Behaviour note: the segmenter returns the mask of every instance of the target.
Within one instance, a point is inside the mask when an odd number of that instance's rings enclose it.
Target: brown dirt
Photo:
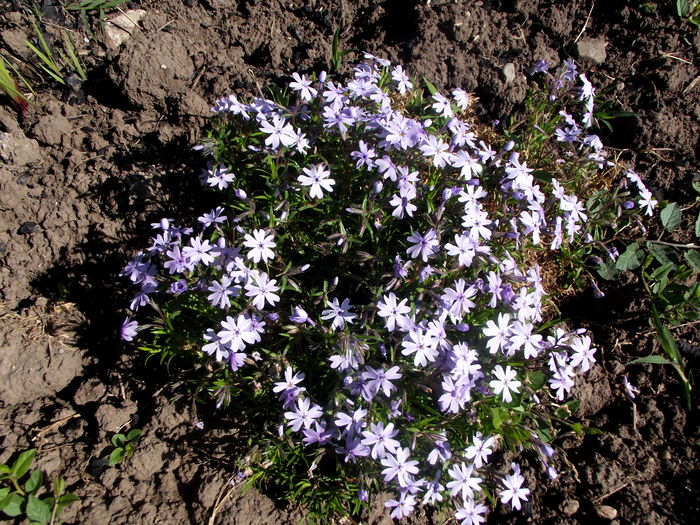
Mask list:
[[[523,101],[527,84],[525,72],[538,57],[557,62],[577,52],[576,38],[604,39],[606,55],[602,63],[583,65],[599,90],[606,90],[619,109],[638,114],[613,121],[615,132],[604,137],[651,185],[659,197],[689,202],[691,181],[698,176],[700,121],[700,31],[678,20],[673,2],[652,2],[657,11],[646,15],[639,2],[553,2],[530,0],[475,1],[335,0],[280,1],[164,0],[131,2],[125,6],[147,10],[140,26],[120,49],[106,49],[99,32],[91,43],[81,45],[90,78],[76,89],[44,85],[29,73],[38,89],[33,108],[20,116],[9,105],[0,106],[0,338],[0,409],[2,462],[17,451],[36,445],[39,465],[50,476],[62,476],[82,501],[64,512],[72,523],[206,523],[231,477],[236,450],[228,441],[234,423],[170,399],[175,391],[163,369],[117,344],[115,333],[127,287],[115,277],[126,260],[144,245],[148,223],[164,215],[187,218],[206,207],[196,185],[201,160],[192,151],[213,100],[228,93],[253,94],[291,72],[328,69],[333,29],[342,25],[342,48],[366,51],[403,63],[410,73],[429,79],[440,88],[461,87],[477,93],[489,118],[503,118]],[[698,514],[697,413],[684,410],[678,381],[669,370],[649,365],[625,365],[634,358],[659,350],[649,332],[641,291],[631,280],[608,289],[605,300],[577,299],[565,304],[565,312],[594,331],[602,362],[579,392],[583,422],[603,430],[603,435],[562,441],[572,463],[555,482],[538,482],[530,505],[518,516],[495,512],[489,522],[574,523],[612,522],[599,516],[603,504],[616,510],[615,523],[691,523]],[[289,523],[301,516],[254,491],[243,495],[235,490],[216,511],[216,523]],[[33,33],[22,1],[0,0],[0,40],[4,56],[30,60],[22,42]],[[110,435],[129,426],[144,429],[135,456],[118,468],[106,467]],[[49,36],[64,26],[83,36],[76,18],[54,8],[60,2],[43,1]],[[642,392],[634,404],[621,394],[624,373]],[[383,522],[376,508],[369,522]],[[533,457],[532,472],[543,478]],[[697,334],[687,333],[690,342],[697,345]],[[204,418],[204,432],[193,424]]]

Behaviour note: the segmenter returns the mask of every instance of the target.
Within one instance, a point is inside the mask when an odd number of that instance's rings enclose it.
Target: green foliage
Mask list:
[[[46,41],[46,40],[35,19],[32,23],[34,27],[36,36],[39,43],[39,48],[29,41],[25,41],[27,46],[39,60],[38,66],[52,78],[61,84],[66,84],[62,72],[62,67],[55,58],[51,48]]]
[[[21,111],[23,111],[27,109],[29,102],[25,95],[21,92],[17,83],[12,76],[7,68],[9,65],[1,55],[0,58],[0,91],[10,98],[14,105]]]
[[[85,0],[81,2],[77,1],[66,6],[66,9],[70,11],[75,11],[86,12],[93,11],[104,12],[115,8],[130,1],[128,0]]]
[[[631,363],[671,364],[679,377],[683,387],[686,405],[690,408],[693,377],[687,374],[683,358],[671,330],[672,328],[697,323],[700,319],[700,250],[697,245],[668,242],[659,239],[631,243],[619,258],[616,264],[616,270],[639,270],[644,287],[652,302],[650,308],[650,322],[657,335],[658,342],[665,357],[652,355],[635,360]],[[678,231],[683,223],[683,212],[678,204],[671,202],[665,205],[660,214],[661,225],[666,232],[672,233]],[[686,211],[695,209],[700,201],[700,184],[694,183],[694,187],[698,195],[695,202],[688,207]],[[697,231],[697,218],[695,227]]]
[[[525,448],[542,455],[561,433],[579,436],[600,432],[571,421],[579,402],[566,400],[569,387],[559,376],[586,372],[594,350],[588,337],[564,327],[554,315],[539,316],[544,278],[558,279],[563,271],[572,273],[560,286],[574,289],[592,279],[593,265],[585,261],[599,253],[609,258],[606,242],[612,232],[630,225],[638,212],[625,205],[634,198],[601,147],[558,140],[565,124],[562,110],[580,117],[585,109],[572,82],[564,93],[530,92],[527,112],[512,119],[504,134],[477,118],[466,92],[452,103],[440,101],[436,87],[427,80],[411,82],[417,89],[392,88],[390,68],[370,68],[375,87],[384,92],[383,108],[394,107],[437,144],[447,144],[451,111],[464,124],[464,141],[482,142],[484,160],[490,152],[499,162],[479,161],[455,171],[414,146],[386,148],[398,170],[392,177],[369,170],[356,160],[358,143],[380,141],[377,100],[367,94],[347,99],[367,116],[329,131],[320,97],[302,100],[287,88],[269,89],[270,99],[243,106],[232,96],[219,101],[228,107],[203,141],[203,149],[213,157],[208,172],[220,192],[218,218],[197,233],[177,233],[166,247],[140,254],[133,266],[153,272],[158,291],[148,296],[152,312],[140,347],[163,363],[183,365],[194,380],[185,382],[193,401],[211,399],[220,407],[228,407],[250,434],[246,456],[238,466],[249,482],[307,509],[309,521],[325,523],[337,516],[355,516],[362,509],[357,490],[374,492],[392,481],[380,454],[358,448],[371,425],[391,425],[399,444],[389,453],[423,459],[425,479],[434,476],[432,457],[447,442],[451,452],[442,466],[467,464],[466,450],[487,435],[492,445],[518,454]],[[482,234],[489,249],[464,261],[455,254],[432,254],[430,266],[423,266],[412,244],[439,232],[444,243],[467,241],[463,228],[477,211],[495,225]],[[442,307],[454,285],[464,295],[477,293],[464,279],[483,282],[503,274],[513,298],[487,306],[486,292],[462,312]],[[407,357],[423,328],[408,329],[409,323],[427,322],[443,308],[444,320],[435,320],[436,332],[445,329],[445,364],[430,365],[437,355]],[[487,350],[485,326],[495,329],[495,316],[511,330],[527,330],[533,341],[547,341],[531,352]],[[185,249],[205,240],[222,252],[212,261],[166,272],[176,245]],[[485,499],[495,503],[504,476],[491,466],[479,470]],[[404,299],[401,331],[387,325],[379,303],[397,301],[394,292]],[[333,189],[315,197],[303,177],[328,166]],[[468,399],[461,399],[452,377],[473,373],[449,369],[462,359],[475,369]],[[526,192],[538,193],[546,228],[525,231],[533,216],[525,207]],[[295,150],[268,126],[293,123]],[[249,234],[274,239],[272,256],[259,256],[266,241]],[[337,324],[331,307],[345,310],[349,321]],[[522,195],[508,179],[527,175]],[[257,302],[262,281],[275,296]],[[336,30],[332,61],[336,68],[341,58]],[[357,412],[352,430],[337,422]],[[576,352],[581,363],[562,371]],[[395,377],[379,387],[379,373]],[[307,87],[325,85],[312,76]],[[248,111],[267,116],[263,119],[250,118]],[[530,315],[539,323],[523,327]],[[445,499],[442,508],[460,502]],[[513,397],[504,387],[510,381]]]
[[[110,453],[109,460],[109,465],[114,466],[122,462],[124,459],[132,457],[135,451],[137,442],[142,433],[141,429],[133,429],[126,435],[119,433],[112,435],[111,442],[115,449]]]
[[[30,449],[19,454],[10,465],[0,464],[0,511],[10,518],[20,519],[24,517],[33,524],[54,524],[61,523],[58,518],[62,510],[69,505],[79,500],[74,494],[66,492],[64,480],[60,478],[52,481],[50,490],[45,488],[42,472],[38,469],[30,470],[36,454],[36,449]]]
[[[696,0],[677,0],[676,4],[677,8],[677,14],[682,20],[686,20],[700,29],[700,1]]]

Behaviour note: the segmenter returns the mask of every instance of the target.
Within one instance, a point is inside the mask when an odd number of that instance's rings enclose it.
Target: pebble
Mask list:
[[[578,501],[572,499],[568,499],[563,502],[561,510],[564,515],[570,516],[576,513],[579,509],[580,505]]]
[[[504,78],[506,83],[509,84],[513,82],[515,78],[515,65],[509,62],[503,66],[502,71]]]
[[[20,226],[19,230],[19,234],[23,235],[27,235],[32,234],[36,230],[37,224],[37,223],[31,221],[27,221]]]
[[[576,48],[578,57],[581,61],[587,61],[596,65],[602,64],[606,60],[607,56],[605,49],[606,43],[603,38],[583,38],[576,44]]]
[[[618,511],[614,508],[610,506],[606,505],[594,505],[594,510],[598,517],[605,519],[612,520],[617,517]]]

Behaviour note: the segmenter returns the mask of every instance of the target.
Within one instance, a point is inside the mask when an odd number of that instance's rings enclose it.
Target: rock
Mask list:
[[[508,84],[512,83],[515,79],[515,65],[509,62],[503,66],[502,71],[505,81]]]
[[[133,31],[141,20],[145,15],[147,11],[140,9],[133,9],[109,18],[104,25],[104,43],[110,49],[118,49],[124,42],[130,38]]]
[[[577,42],[576,49],[579,60],[589,62],[597,65],[601,64],[605,61],[607,56],[605,51],[606,43],[603,38],[584,38]]]
[[[33,127],[32,132],[35,138],[44,144],[51,145],[59,145],[64,137],[70,136],[72,129],[70,121],[65,117],[60,114],[52,114],[44,117]]]
[[[580,505],[578,501],[572,499],[568,499],[563,502],[561,509],[562,513],[566,516],[570,516],[578,512]]]
[[[37,222],[27,221],[22,224],[17,232],[21,235],[27,235],[31,234],[35,232],[37,226]]]
[[[21,130],[17,130],[9,133],[4,133],[0,132],[0,158],[7,163],[18,167],[32,163],[38,160],[41,155],[40,146],[36,140],[27,138]]]
[[[195,69],[189,54],[189,48],[179,36],[165,32],[149,34],[141,34],[126,44],[117,61],[110,69],[110,76],[113,82],[121,86],[126,96],[135,106],[146,109],[157,109],[161,111],[167,107],[168,100],[179,99],[181,95],[189,91]]]
[[[0,106],[0,126],[2,131],[10,132],[19,131],[21,129],[18,123],[16,118],[7,108]]]
[[[618,511],[614,508],[610,506],[606,505],[594,505],[594,510],[598,517],[603,519],[612,520],[617,517]]]

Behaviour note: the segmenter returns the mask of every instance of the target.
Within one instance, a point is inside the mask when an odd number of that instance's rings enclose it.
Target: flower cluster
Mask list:
[[[592,242],[595,220],[585,203],[590,185],[572,165],[602,174],[612,166],[598,137],[590,133],[594,110],[594,88],[571,60],[553,75],[542,62],[534,70],[547,76],[549,101],[561,104],[550,133],[537,126],[559,157],[553,159],[558,171],[544,171],[536,150],[516,140],[497,139],[473,114],[474,97],[459,88],[447,96],[432,89],[427,101],[401,67],[369,55],[346,84],[331,80],[325,73],[313,78],[295,73],[287,88],[291,99],[239,101],[233,94],[219,100],[213,109],[222,121],[212,140],[202,145],[214,158],[201,177],[203,184],[221,193],[222,205],[199,218],[197,229],[179,227],[167,218],[156,224],[153,244],[122,271],[139,289],[129,308],[134,312],[153,301],[164,311],[181,311],[184,304],[197,304],[180,348],[221,363],[233,374],[255,369],[279,402],[278,430],[310,451],[321,449],[335,453],[343,470],[357,480],[357,497],[364,500],[379,478],[396,495],[386,503],[394,519],[409,515],[419,503],[451,509],[460,523],[477,524],[484,522],[488,492],[518,510],[530,494],[517,462],[504,469],[502,449],[536,451],[551,478],[557,475],[553,462],[554,411],[566,405],[577,378],[595,364],[596,350],[583,330],[560,327],[545,331],[547,297],[540,260],[555,260],[558,251]],[[630,171],[618,186],[633,182],[639,191],[615,212],[619,218],[656,205],[640,179]],[[136,337],[139,326],[129,317],[121,330],[126,341]],[[177,318],[167,323],[167,330],[179,330]]]

